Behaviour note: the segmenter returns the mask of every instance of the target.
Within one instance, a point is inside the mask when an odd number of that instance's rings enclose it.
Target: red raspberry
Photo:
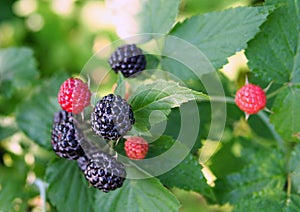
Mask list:
[[[88,85],[84,83],[84,82],[77,78],[68,78],[61,86],[58,95],[58,101],[61,106],[62,109],[68,112],[73,112],[71,113],[77,114],[81,113],[84,109],[86,107],[90,104],[91,93],[89,90]]]
[[[126,140],[124,148],[127,156],[131,159],[139,160],[145,158],[147,153],[148,153],[148,143],[141,137],[137,137],[137,136],[135,137],[131,137]]]
[[[248,114],[255,114],[259,112],[261,110],[265,108],[266,104],[266,96],[264,91],[261,87],[251,84],[246,84],[246,85],[239,89],[236,94],[235,101],[236,104],[240,109]]]

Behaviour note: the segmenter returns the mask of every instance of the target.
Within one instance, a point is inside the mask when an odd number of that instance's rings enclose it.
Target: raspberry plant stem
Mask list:
[[[210,96],[210,99],[209,97],[208,101],[219,102],[231,103],[235,104],[235,102],[234,98],[230,97],[214,96]],[[206,101],[208,100],[204,99],[202,100]]]
[[[46,212],[46,189],[48,185],[43,181],[41,179],[37,178],[33,183],[38,187],[40,195],[42,201],[41,202],[42,206],[41,204],[41,210],[42,212]]]
[[[290,202],[291,188],[291,173],[288,173],[287,178],[287,197],[286,204],[288,205]]]
[[[128,160],[128,161],[127,165],[130,166],[136,167],[135,168],[146,176],[148,176],[150,178],[155,177],[148,172],[142,168],[140,167],[131,160]]]
[[[287,197],[286,201],[286,205],[289,205],[291,201],[290,198],[292,191],[292,176],[294,171],[291,170],[289,165],[291,160],[292,160],[292,152],[294,151],[295,147],[296,146],[292,143],[287,142],[286,144],[286,148],[287,150],[285,154],[286,156],[286,165],[287,169],[286,184],[286,193]]]
[[[264,113],[266,112],[260,111],[258,114],[258,115],[261,119],[264,122],[271,132],[273,136],[277,142],[278,146],[283,150],[286,151],[286,146],[284,141],[280,136],[275,130],[273,125],[270,122],[268,116]]]
[[[276,90],[271,93],[267,95],[267,99],[270,99],[277,95],[277,94],[283,90],[287,87],[288,87],[288,85],[284,85],[282,86]]]

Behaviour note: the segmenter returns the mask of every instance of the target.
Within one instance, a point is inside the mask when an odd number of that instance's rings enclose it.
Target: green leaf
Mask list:
[[[38,78],[38,72],[36,62],[33,56],[33,50],[26,48],[9,48],[0,50],[0,81],[9,81],[13,83],[13,87],[19,89],[31,85],[33,80]]]
[[[242,149],[241,158],[246,165],[240,170],[218,179],[216,183],[216,190],[215,192],[219,199],[221,203],[225,203],[229,201],[231,203],[236,203],[246,196],[254,193],[263,191],[267,190],[271,190],[275,192],[279,192],[283,190],[285,184],[286,178],[286,173],[283,153],[275,148],[265,147],[258,145],[256,146],[253,142],[249,144],[243,144],[244,148]]]
[[[17,128],[14,126],[12,126],[4,127],[0,125],[0,141],[6,138],[11,136],[15,133],[17,132]]]
[[[290,174],[291,180],[291,187],[293,192],[298,194],[299,196],[300,192],[300,144],[297,144],[294,149],[291,153],[290,158],[288,170]]]
[[[295,83],[300,83],[300,41],[299,26],[300,22],[299,15],[300,1],[296,0],[283,0],[279,1],[268,1],[271,3],[282,3],[280,8],[276,9],[268,18],[261,28],[261,32],[257,35],[255,39],[249,42],[249,46],[246,51],[247,58],[249,59],[249,65],[252,71],[257,75],[267,81],[271,81],[272,80],[282,84],[291,81]]]
[[[118,72],[118,77],[117,86],[115,90],[114,94],[119,95],[123,98],[125,97],[126,86],[125,83],[123,74],[120,72]]]
[[[285,89],[280,92],[277,96],[272,109],[273,113],[271,115],[270,120],[274,125],[276,130],[284,139],[292,141],[299,141],[300,125],[300,115],[299,111],[300,97],[300,87],[293,86]]]
[[[197,192],[210,199],[215,201],[215,197],[211,187],[209,187],[204,176],[202,172],[202,167],[199,163],[195,157],[190,154],[188,154],[186,158],[179,164],[174,168],[166,173],[158,177],[165,186],[170,187],[175,187],[189,191],[193,191]],[[164,149],[170,144],[160,142],[160,148]],[[186,179],[188,175],[188,180]],[[183,146],[184,149],[184,145]]]
[[[214,174],[216,176],[221,179],[232,173],[236,173],[242,169],[245,164],[243,162],[240,158],[238,154],[237,155],[240,146],[239,142],[241,141],[237,141],[230,136],[228,137],[230,138],[223,138],[222,142],[219,144],[218,151],[212,155],[208,162],[210,165],[209,167]],[[224,166],[224,161],[226,161],[226,166]]]
[[[175,21],[178,11],[180,0],[153,0],[149,1],[145,0],[139,1],[134,0],[130,0],[125,3],[125,5],[116,4],[112,1],[108,1],[108,6],[113,8],[115,10],[116,18],[115,16],[116,21],[117,29],[121,36],[128,37],[135,35],[141,35],[137,38],[142,38],[143,42],[150,40],[156,34],[165,34],[169,32]],[[123,23],[130,23],[130,27],[126,24]],[[152,35],[149,33],[155,33]],[[127,6],[130,5],[130,7]]]
[[[196,47],[200,51],[206,56],[214,68],[218,69],[227,63],[227,58],[236,52],[246,48],[247,46],[247,42],[253,38],[259,31],[260,25],[266,20],[268,13],[268,8],[264,7],[238,7],[218,12],[214,12],[192,17],[181,23],[177,24],[171,32],[170,35],[175,36],[188,42],[190,45],[174,45],[176,41],[172,38],[166,40],[166,44],[163,51],[166,56],[162,61],[162,65],[164,69],[173,73],[182,78],[186,79],[193,78],[192,72],[188,70],[182,63],[187,64],[187,60],[193,56],[189,54],[189,57],[184,55],[189,51]],[[200,71],[201,74],[207,72],[207,66],[203,67],[196,65],[203,62],[204,58],[201,55],[200,60],[190,59],[193,63],[189,62],[190,66],[193,70]],[[180,40],[176,43],[183,43]]]
[[[96,195],[96,202],[94,211],[101,211],[105,212],[116,211],[130,212],[151,211],[160,211],[167,212],[178,211],[180,204],[173,194],[165,188],[162,185],[156,178],[150,178],[146,179],[126,179],[126,180],[121,188],[109,193],[97,192]]]
[[[185,87],[180,86],[178,83],[174,82],[161,80],[157,80],[156,82],[144,85],[137,88],[135,92],[129,100],[133,110],[136,119],[134,127],[137,130],[143,132],[147,131],[150,127],[149,118],[151,114],[157,117],[151,119],[155,121],[150,123],[153,125],[161,121],[166,120],[166,115],[170,114],[171,108],[179,107],[182,104],[189,101],[199,99],[207,99],[208,97],[202,93],[193,91]],[[153,111],[159,111],[159,113],[153,113]]]
[[[14,166],[10,168],[5,167],[1,165],[0,166],[0,207],[1,205],[0,211],[13,211],[13,208],[14,204],[18,204],[14,201],[17,198],[23,199],[23,201],[26,201],[25,198],[24,186],[26,181],[27,171],[27,167],[25,163],[18,158],[18,159],[14,158]],[[26,202],[22,202],[21,204],[26,205]]]
[[[159,61],[158,57],[152,54],[143,53],[145,54],[146,62],[146,67],[145,69],[147,70],[156,69],[160,61]]]
[[[46,180],[49,184],[48,191],[48,195],[50,200],[53,205],[57,207],[58,211],[72,212],[77,211],[93,211],[94,199],[95,189],[89,187],[88,183],[78,166],[77,161],[70,161],[61,159],[57,159],[52,162],[47,168],[46,173]]]
[[[21,104],[18,110],[16,117],[17,123],[19,127],[27,136],[40,145],[47,148],[47,149],[51,149],[51,130],[53,118],[54,114],[60,109],[59,105],[57,101],[57,94],[61,84],[67,77],[66,75],[59,75],[61,76],[56,76],[46,81],[38,88],[36,93],[27,101]]]
[[[168,187],[175,187],[183,189],[188,191],[191,190],[199,193],[213,200],[215,199],[214,195],[211,188],[207,184],[202,172],[202,167],[199,163],[195,157],[189,154],[184,158],[182,158],[182,161],[175,167],[173,169],[158,177],[162,183]],[[147,157],[151,158],[164,153],[166,151],[176,142],[179,144],[181,149],[188,149],[184,144],[174,140],[172,137],[166,136],[162,136],[151,144],[148,152]],[[188,175],[189,179],[190,180],[186,180]]]
[[[180,135],[181,137],[183,131],[180,130],[184,128],[184,138],[195,141],[192,148],[191,152],[192,154],[197,153],[202,144],[201,143],[201,137],[206,138],[207,134],[206,128],[210,128],[205,126],[210,124],[210,119],[211,117],[206,114],[210,114],[210,111],[205,109],[210,108],[210,105],[205,108],[198,104],[195,108],[194,102],[189,102],[181,105],[180,108],[174,108],[168,116],[168,121],[163,133],[170,136],[176,141]],[[195,113],[199,112],[199,117],[200,119],[196,125],[192,123],[196,122]],[[181,128],[186,125],[193,125],[193,127]],[[189,121],[187,122],[183,121],[182,117]],[[183,114],[183,110],[185,113]]]
[[[299,211],[300,207],[300,197],[297,195],[292,194],[289,198],[287,194],[281,191],[277,191],[279,192],[274,193],[259,195],[253,195],[246,198],[243,198],[235,207],[233,211],[234,212],[245,212],[243,211],[252,212],[256,212],[260,211],[267,212],[281,211],[286,212],[295,212]]]
[[[154,170],[154,173],[153,173],[153,169],[157,170],[163,166],[157,167],[162,161],[167,168],[158,178],[166,187],[171,188],[175,187],[189,191],[194,191],[199,193],[211,200],[215,201],[215,197],[211,188],[207,184],[202,172],[202,166],[198,163],[197,159],[188,152],[188,148],[184,144],[174,140],[172,137],[163,135],[149,145],[149,150],[146,159],[150,159],[160,155],[164,153],[172,147],[176,143],[178,145],[178,149],[182,150],[187,153],[187,156],[181,157],[181,153],[172,155],[165,160],[161,158],[161,162],[159,160],[150,162],[150,166],[145,162],[137,163],[140,161],[130,162],[136,165],[132,167],[138,166],[142,170],[151,175],[151,174],[156,174]],[[124,145],[119,144],[118,151],[124,149]],[[170,170],[169,166],[174,167],[174,168]],[[137,176],[132,174],[134,177],[132,178],[137,178]],[[177,163],[174,166],[174,160]],[[187,181],[187,176],[190,178]],[[178,158],[181,160],[176,161]],[[177,158],[173,158],[173,156]]]
[[[0,169],[1,173],[5,173],[0,176],[0,183],[1,187],[0,198],[0,203],[1,207],[0,211],[11,211],[13,206],[13,200],[17,198],[20,198],[20,188],[22,188],[25,183],[25,175],[22,176],[23,179],[20,179],[20,173],[17,173],[13,170],[11,170],[2,168]]]

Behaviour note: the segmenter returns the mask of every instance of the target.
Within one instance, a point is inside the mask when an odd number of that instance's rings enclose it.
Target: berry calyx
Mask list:
[[[124,144],[124,148],[127,156],[131,159],[137,160],[144,159],[146,156],[147,155],[149,146],[147,141],[146,141],[141,137],[135,136],[137,137],[131,137],[126,140]]]
[[[237,91],[235,99],[236,104],[240,109],[248,114],[255,114],[259,112],[261,110],[265,108],[267,100],[266,101],[266,96],[264,91],[261,87],[251,84],[246,84],[241,88]]]
[[[112,94],[108,94],[110,95],[105,96],[99,101],[96,104],[94,110],[91,115],[91,122],[93,131],[97,134],[108,140],[118,140],[120,137],[125,135],[132,127],[135,121],[134,117],[133,112],[130,105],[126,101],[119,96]]]
[[[81,133],[74,125],[74,121],[72,113],[69,113],[65,111],[61,111],[57,113],[56,113],[54,117],[51,138],[52,149],[59,157],[64,158],[71,160],[75,160],[84,155],[84,152],[80,144],[80,142],[84,139],[82,134]]]
[[[118,47],[116,50],[111,56],[108,61],[111,67],[116,73],[121,72],[124,76],[125,77],[129,77],[134,76],[138,73],[144,70],[146,66],[146,60],[144,55],[141,49],[139,48],[134,44],[128,44]]]
[[[94,153],[91,157],[90,161],[86,167],[84,172],[85,178],[89,181],[92,186],[96,188],[105,192],[110,192],[108,191],[114,190],[122,186],[124,181],[125,181],[126,173],[125,167],[122,163],[118,162],[115,158],[108,154],[104,153]]]
[[[88,85],[81,80],[77,78],[68,78],[61,86],[58,95],[58,102],[61,106],[62,109],[68,112],[73,112],[71,113],[77,114],[81,113],[84,109],[86,107],[90,104],[91,94],[90,89],[89,91]]]

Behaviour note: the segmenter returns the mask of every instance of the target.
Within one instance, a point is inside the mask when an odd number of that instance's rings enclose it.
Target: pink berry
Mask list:
[[[148,152],[149,145],[148,144],[142,137],[134,136],[136,137],[131,137],[126,140],[124,148],[127,156],[131,159],[139,160],[145,158]]]
[[[266,101],[266,96],[264,91],[261,87],[251,84],[246,84],[246,85],[239,89],[236,94],[235,101],[236,104],[240,109],[248,114],[255,114],[259,112],[261,110],[265,108],[267,100]]]
[[[86,106],[90,105],[91,93],[89,89],[87,84],[86,84],[81,80],[77,78],[68,78],[61,86],[58,95],[58,101],[61,106],[62,109],[68,112],[73,112],[71,113],[77,114],[81,113],[84,109]]]

